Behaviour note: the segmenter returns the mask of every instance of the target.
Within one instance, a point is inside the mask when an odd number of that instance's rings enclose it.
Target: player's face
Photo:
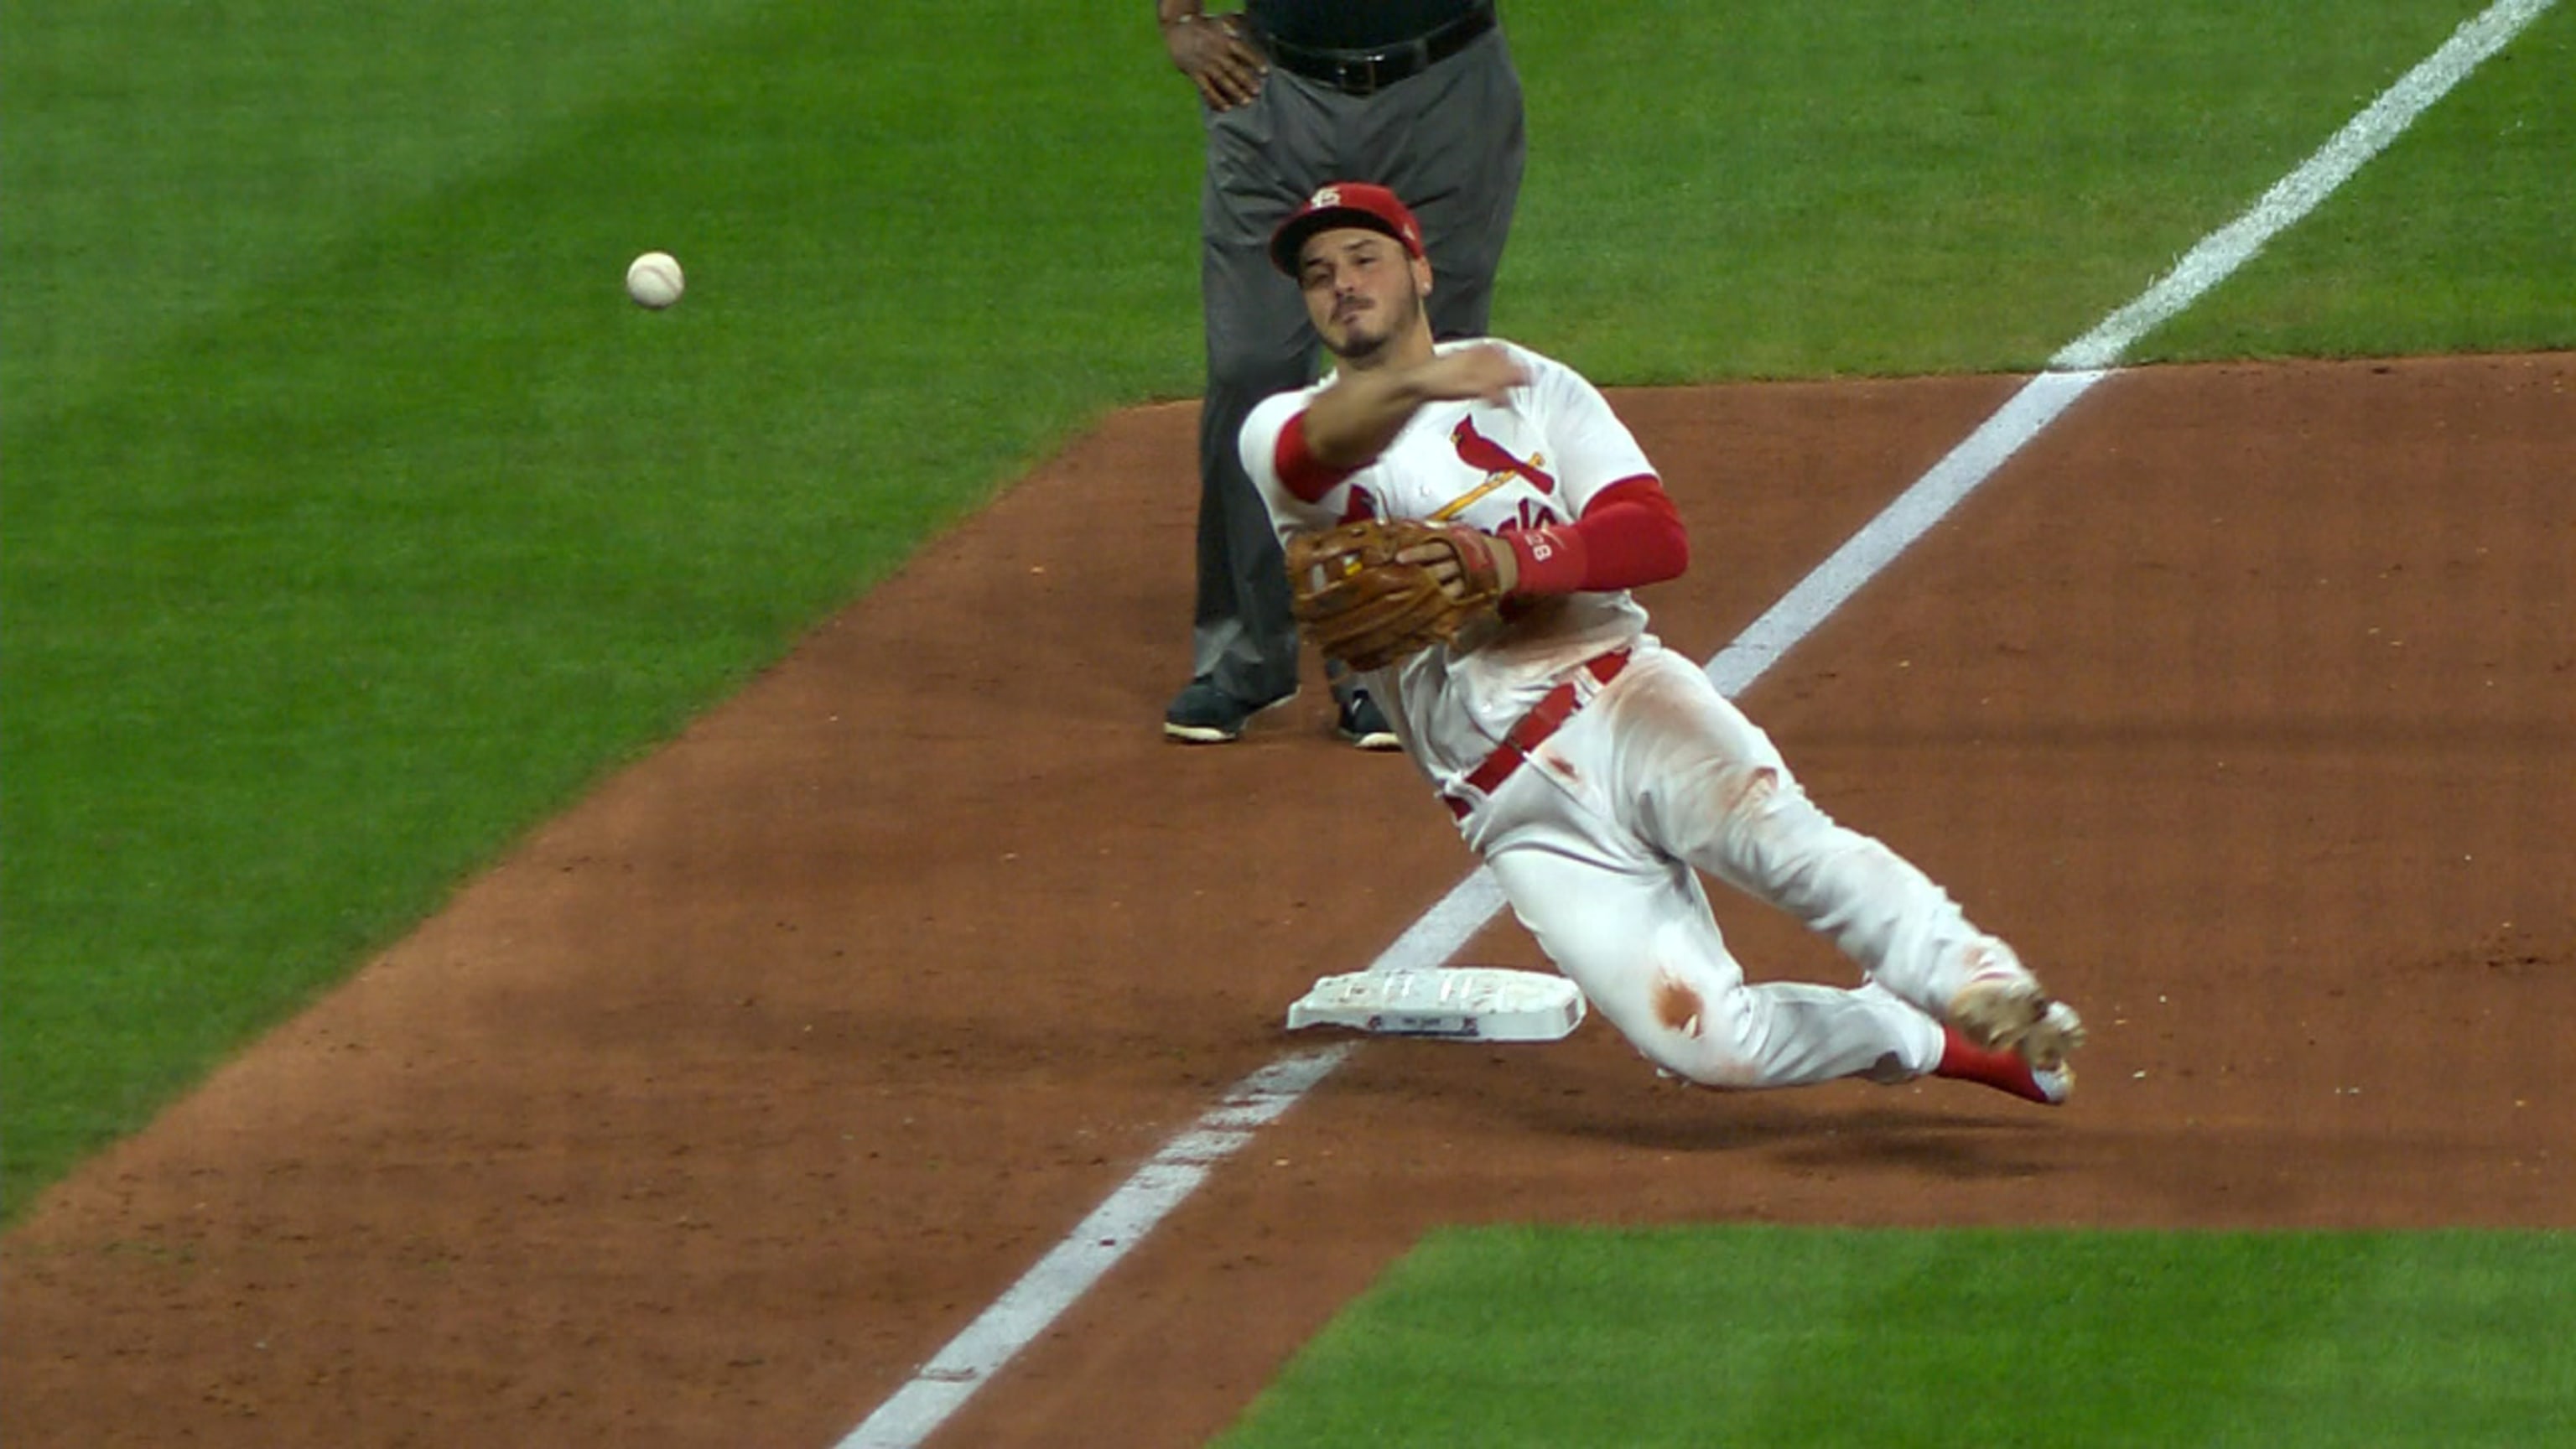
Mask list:
[[[1322,231],[1307,241],[1300,255],[1299,280],[1312,323],[1328,350],[1344,362],[1364,368],[1405,347],[1406,338],[1418,329],[1429,342],[1422,301],[1430,285],[1428,265],[1414,258],[1391,236],[1364,227]]]

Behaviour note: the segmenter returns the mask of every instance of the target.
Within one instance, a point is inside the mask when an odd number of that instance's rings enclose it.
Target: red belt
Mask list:
[[[1583,702],[1575,679],[1569,679],[1552,690],[1510,730],[1496,750],[1467,775],[1463,783],[1487,798],[1579,710]],[[1600,688],[1606,686],[1620,674],[1632,658],[1632,650],[1622,647],[1597,656],[1582,666]],[[1456,817],[1463,820],[1473,810],[1473,801],[1445,793],[1442,798]]]

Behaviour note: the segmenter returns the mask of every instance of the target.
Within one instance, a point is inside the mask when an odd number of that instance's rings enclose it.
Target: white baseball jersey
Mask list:
[[[1378,458],[1309,504],[1293,495],[1278,476],[1274,457],[1280,432],[1332,379],[1270,398],[1253,410],[1240,436],[1243,461],[1282,536],[1366,516],[1458,522],[1493,534],[1574,521],[1597,493],[1625,480],[1654,477],[1654,470],[1629,430],[1591,383],[1566,365],[1510,342],[1441,343],[1444,352],[1468,345],[1499,345],[1526,369],[1529,379],[1498,405],[1467,401],[1432,403],[1419,410]],[[1455,646],[1438,646],[1366,676],[1373,695],[1436,788],[1452,789],[1568,670],[1608,650],[1644,640],[1648,616],[1626,591],[1578,593],[1511,607],[1499,629],[1469,633]]]
[[[1947,1047],[1938,1016],[1972,971],[2026,973],[2003,942],[1975,928],[1939,887],[1882,843],[1837,824],[1807,798],[1771,741],[1690,662],[1649,635],[1645,611],[1623,590],[1514,601],[1499,625],[1368,674],[1369,687],[1542,948],[1641,1051],[1672,1072],[1718,1087],[1784,1086],[1858,1075],[1891,1082],[1938,1069]],[[1424,405],[1376,459],[1307,503],[1277,476],[1277,441],[1328,382],[1265,400],[1241,433],[1242,458],[1282,535],[1369,515],[1454,521],[1495,533],[1573,522],[1601,491],[1655,470],[1594,386],[1564,365],[1515,345],[1497,342],[1526,369],[1528,380],[1497,405],[1462,401]],[[1712,915],[1697,872],[1705,872],[1789,913],[1830,938],[1869,974],[1857,990],[1790,982],[1747,983]],[[1577,706],[1524,755],[1497,756],[1496,746],[1560,683],[1576,689]],[[1470,781],[1489,757],[1526,760],[1487,777],[1490,793]],[[1617,671],[1583,666],[1625,646]]]

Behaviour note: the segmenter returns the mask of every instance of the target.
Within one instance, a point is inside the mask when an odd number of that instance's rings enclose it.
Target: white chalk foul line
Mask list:
[[[1348,1043],[1282,1058],[1240,1082],[1188,1130],[1172,1140],[841,1443],[844,1449],[912,1449],[938,1427],[1005,1363],[1081,1296],[1163,1218],[1193,1192],[1214,1165],[1229,1156],[1339,1064],[1353,1048]]]
[[[1944,517],[2106,373],[2092,370],[2068,373],[2043,373],[2025,384],[2007,403],[1841,546],[1711,660],[1707,671],[1722,693],[1737,696]]]
[[[2457,83],[2556,1],[2501,0],[2471,20],[2236,220],[2196,245],[2172,271],[2068,347],[1992,416],[1712,659],[1708,672],[1723,693],[1739,695],[2090,389],[2137,340],[2184,309],[2307,213]],[[916,1449],[1017,1353],[1044,1331],[1230,1156],[1345,1061],[1356,1046],[1346,1043],[1283,1057],[1240,1081],[1190,1127],[1167,1144],[836,1447],[840,1449]],[[1378,971],[1439,966],[1471,939],[1506,904],[1489,870],[1479,867],[1401,935],[1368,969]]]
[[[2077,369],[2109,367],[2144,335],[2178,313],[2256,254],[2270,239],[2305,216],[2406,129],[2421,114],[2556,2],[2552,0],[2502,0],[2461,25],[2443,45],[2394,83],[2297,168],[2274,185],[2240,218],[2203,239],[2166,275],[2052,359],[2052,366]]]

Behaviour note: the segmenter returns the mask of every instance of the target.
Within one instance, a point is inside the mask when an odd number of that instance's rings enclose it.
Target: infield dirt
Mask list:
[[[1337,744],[1320,681],[1231,747],[1166,746],[1156,722],[1187,658],[1194,406],[1115,416],[814,635],[751,688],[533,836],[420,930],[48,1196],[6,1242],[0,1401],[13,1444],[833,1444],[1223,1088],[1283,1052],[1283,1008],[1317,976],[1362,967],[1473,864],[1409,764]],[[1434,1225],[1495,1220],[2262,1226],[2576,1225],[2576,728],[2576,355],[2138,370],[2104,382],[1747,696],[1825,808],[1913,856],[2083,1008],[2094,1031],[2075,1104],[2050,1112],[1952,1082],[1732,1097],[1669,1086],[1599,1022],[1548,1048],[1373,1042],[1235,1159],[949,1427],[942,1445],[1203,1444],[1349,1298]],[[1693,527],[1694,570],[1646,596],[1663,638],[1705,659],[2013,391],[2012,378],[1615,393]],[[1822,942],[1721,893],[1720,917],[1755,975],[1850,979]],[[1464,954],[1497,965],[1543,964],[1507,919]]]

